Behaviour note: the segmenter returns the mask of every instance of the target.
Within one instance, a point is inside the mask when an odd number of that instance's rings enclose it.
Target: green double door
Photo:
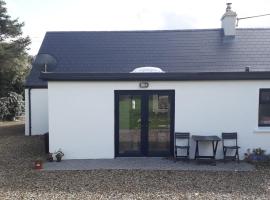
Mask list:
[[[115,91],[115,148],[116,156],[166,156],[173,155],[173,143],[174,121],[174,91],[163,91]]]

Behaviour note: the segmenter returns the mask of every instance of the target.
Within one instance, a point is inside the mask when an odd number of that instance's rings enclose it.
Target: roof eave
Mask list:
[[[38,83],[26,81],[23,86],[24,86],[25,89],[33,88],[37,89],[41,88],[39,89],[48,88],[48,86],[47,81],[43,81],[42,83]]]
[[[49,87],[46,85],[38,85],[32,84],[28,84],[23,86],[25,87],[23,88],[28,89],[30,88],[33,89],[31,88],[36,89],[46,89]]]
[[[62,73],[42,72],[40,76],[41,79],[49,81],[146,81],[144,80],[151,81],[184,81],[207,80],[270,80],[270,71],[268,72],[208,72],[186,73]]]

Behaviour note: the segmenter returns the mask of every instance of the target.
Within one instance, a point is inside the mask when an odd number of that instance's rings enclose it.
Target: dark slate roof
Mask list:
[[[56,69],[49,71],[55,73],[66,73],[70,74],[75,73],[94,73],[110,75],[110,74],[127,73],[138,67],[149,66],[159,67],[168,73],[184,74],[188,73],[206,73],[213,72],[217,73],[228,72],[243,72],[248,65],[251,71],[270,71],[270,29],[237,29],[235,38],[224,38],[222,29],[197,29],[193,30],[176,30],[154,31],[124,31],[80,32],[47,32],[38,54],[51,54],[57,61]],[[34,65],[25,86],[46,86],[46,81],[40,79],[40,70]]]

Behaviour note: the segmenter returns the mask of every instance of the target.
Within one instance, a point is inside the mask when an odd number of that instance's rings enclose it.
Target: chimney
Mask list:
[[[236,22],[237,16],[236,12],[232,11],[231,8],[231,4],[233,3],[227,3],[227,6],[225,14],[223,15],[221,19],[223,31],[224,31],[224,36],[234,37],[235,36],[236,28]]]

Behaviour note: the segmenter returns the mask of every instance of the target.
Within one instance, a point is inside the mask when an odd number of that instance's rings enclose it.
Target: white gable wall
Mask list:
[[[237,131],[241,148],[240,153],[242,158],[247,149],[259,147],[266,149],[270,154],[270,127],[267,131],[261,132],[258,131],[258,120],[259,88],[270,88],[270,81],[189,81],[185,82],[177,81],[166,82],[156,81],[149,84],[149,90],[175,90],[175,132],[187,131],[194,135],[217,135],[221,136],[221,132],[228,132]],[[114,158],[114,90],[139,90],[139,82],[135,81],[133,82],[49,82],[48,87],[50,145],[50,152],[53,152],[61,148],[65,154],[65,159],[90,158]],[[222,151],[220,142],[217,154],[218,158],[222,158]],[[193,158],[195,149],[194,143],[191,139],[192,143],[190,152]],[[202,151],[203,155],[208,151]],[[208,152],[211,150],[209,144]]]
[[[48,89],[38,89],[34,88],[30,89],[27,89],[29,88],[25,89],[25,109],[26,107],[25,114],[25,135],[29,135],[30,132],[29,127],[29,90],[30,90],[31,100],[31,135],[40,135],[45,133],[48,132]]]

